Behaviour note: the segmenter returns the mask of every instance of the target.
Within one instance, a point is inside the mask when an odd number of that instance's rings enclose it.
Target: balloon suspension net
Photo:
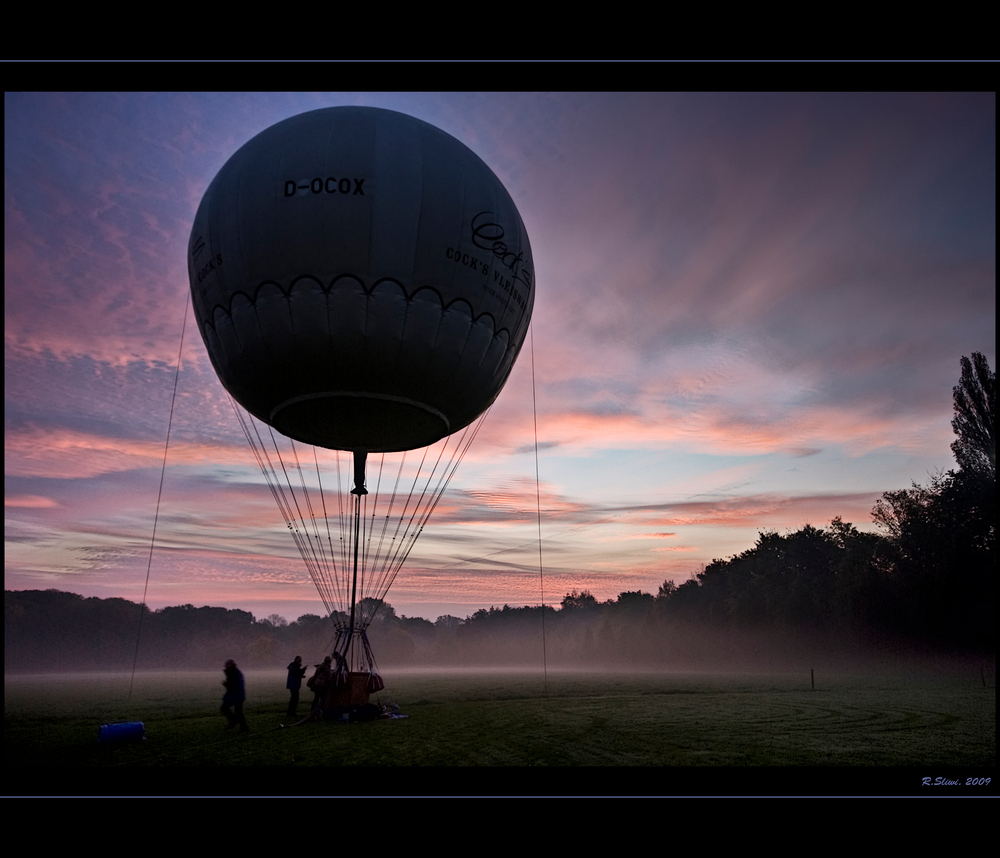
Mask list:
[[[343,657],[346,671],[367,671],[380,691],[381,682],[366,632],[383,605],[384,598],[439,503],[489,411],[461,431],[420,450],[367,455],[365,450],[349,452],[315,447],[286,438],[229,399],[273,497],[336,630],[335,651]]]

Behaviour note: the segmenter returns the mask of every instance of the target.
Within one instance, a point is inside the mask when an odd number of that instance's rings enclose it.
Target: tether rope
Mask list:
[[[186,328],[187,311],[190,300],[190,291],[186,290],[186,299],[182,323],[182,327],[169,414],[167,431],[152,532],[143,594],[140,606],[139,622],[137,627],[136,642],[127,700],[130,704],[133,687],[141,636],[142,620],[145,610],[159,512],[162,496],[172,423],[181,366],[181,360]]]
[[[547,667],[545,621],[545,604],[542,553],[541,519],[540,504],[540,487],[538,455],[537,411],[535,387],[535,369],[533,343],[533,325],[529,332],[530,342],[532,377],[532,392],[536,483],[536,502],[538,529],[539,579],[541,602],[543,664],[543,688],[547,691]]]

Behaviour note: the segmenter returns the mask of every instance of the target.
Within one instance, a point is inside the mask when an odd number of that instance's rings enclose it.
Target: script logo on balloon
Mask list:
[[[523,267],[523,250],[515,254],[502,239],[506,236],[502,225],[495,221],[488,220],[494,213],[485,211],[476,215],[472,220],[472,241],[479,248],[491,251],[496,258],[511,271],[513,279],[522,282],[529,290],[531,287],[532,275],[530,271]]]
[[[197,272],[197,282],[201,283],[204,278],[218,266],[222,266],[222,258],[221,253],[216,253],[210,257],[208,262],[200,267]],[[205,248],[205,241],[199,234],[193,241],[191,247],[191,257],[193,265],[197,265],[200,257]]]

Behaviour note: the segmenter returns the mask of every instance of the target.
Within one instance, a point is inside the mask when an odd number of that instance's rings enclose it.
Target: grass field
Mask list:
[[[219,711],[221,671],[214,673],[148,673],[137,675],[130,702],[127,677],[100,674],[5,678],[4,758],[7,769],[175,767],[690,767],[690,771],[728,767],[904,767],[908,778],[989,775],[995,761],[995,692],[972,673],[819,676],[812,691],[809,675],[611,674],[538,672],[387,672],[379,702],[397,702],[406,719],[362,724],[318,723],[286,728],[284,671],[247,672],[249,735],[226,731]],[[112,747],[96,743],[99,725],[124,720],[142,720],[146,726],[146,741]],[[619,774],[596,792],[618,792]],[[983,793],[962,783],[948,786],[964,793]],[[522,783],[524,793],[543,781]],[[863,784],[847,794],[865,793]],[[799,792],[791,779],[786,791]],[[299,710],[307,710],[307,691]]]

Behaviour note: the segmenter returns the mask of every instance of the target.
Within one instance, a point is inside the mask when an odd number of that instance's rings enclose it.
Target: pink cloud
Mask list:
[[[5,434],[5,472],[11,476],[82,478],[163,465],[164,442],[109,437],[67,428],[45,428],[30,425]],[[244,466],[249,462],[245,450],[235,445],[231,446],[181,442],[171,442],[168,458],[171,465],[224,464]]]
[[[950,416],[945,409],[924,414],[901,410],[893,414],[875,402],[865,408],[849,402],[843,405],[807,403],[810,381],[796,388],[793,378],[743,368],[726,377],[721,369],[680,380],[679,386],[666,385],[659,379],[636,380],[642,391],[636,398],[636,413],[609,409],[604,413],[582,410],[579,405],[553,398],[543,400],[538,420],[539,440],[576,455],[611,446],[621,449],[682,449],[692,452],[730,455],[809,451],[837,446],[855,457],[885,447],[928,453],[947,449],[951,439]],[[534,446],[532,415],[508,413],[501,424],[482,432],[482,444],[501,443],[509,449]],[[681,394],[689,401],[672,405],[670,398]]]
[[[52,498],[41,496],[31,495],[6,496],[4,502],[5,507],[14,507],[38,509],[56,508],[60,505]]]
[[[770,528],[775,527],[799,527],[809,522],[822,527],[839,514],[844,520],[862,524],[870,522],[870,511],[881,494],[877,492],[852,494],[845,493],[796,497],[772,495],[760,495],[722,500],[664,504],[662,509],[637,510],[633,515],[634,520],[643,522],[647,526],[697,526]]]

